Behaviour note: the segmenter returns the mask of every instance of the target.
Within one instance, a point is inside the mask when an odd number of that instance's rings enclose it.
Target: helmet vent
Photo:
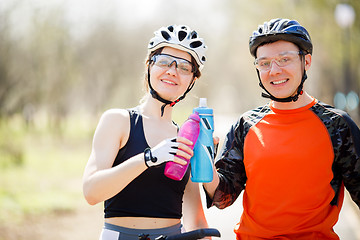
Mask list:
[[[149,53],[150,53],[160,48],[168,46],[180,49],[185,51],[189,53],[194,58],[196,62],[199,66],[199,70],[203,70],[202,69],[204,65],[203,55],[205,58],[205,54],[207,47],[203,39],[199,38],[198,34],[195,30],[191,30],[188,26],[184,25],[176,26],[178,25],[171,25],[166,27],[162,27],[158,30],[154,32],[154,36],[149,42],[148,47]]]
[[[202,42],[200,41],[196,41],[191,43],[190,42],[190,47],[193,48],[197,48],[201,46],[202,44]]]
[[[196,32],[194,31],[192,31],[191,34],[191,39],[194,39],[198,37]]]
[[[171,38],[170,35],[165,31],[161,31],[161,33],[164,39],[166,39],[168,42]]]
[[[187,35],[188,34],[184,31],[179,31],[178,33],[178,37],[181,42]]]

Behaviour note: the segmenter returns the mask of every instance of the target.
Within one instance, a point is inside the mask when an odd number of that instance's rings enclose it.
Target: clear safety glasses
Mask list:
[[[297,57],[303,53],[300,51],[288,51],[282,53],[276,57],[272,58],[268,58],[264,57],[258,58],[255,60],[254,64],[259,71],[269,71],[271,68],[273,60],[279,67],[284,67],[291,64],[300,58]]]
[[[184,75],[189,75],[193,73],[194,71],[194,67],[192,63],[186,60],[181,58],[177,58],[173,56],[165,54],[160,54],[158,55],[154,55],[151,60],[155,63],[153,64],[164,69],[169,69],[175,62],[175,66],[179,74]]]

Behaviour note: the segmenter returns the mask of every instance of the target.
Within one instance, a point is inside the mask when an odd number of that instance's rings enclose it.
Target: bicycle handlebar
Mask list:
[[[220,232],[216,229],[212,228],[206,228],[202,229],[194,230],[193,231],[182,233],[177,235],[171,236],[164,238],[156,238],[156,240],[160,239],[171,240],[196,240],[201,239],[205,237],[212,236],[219,237],[221,236]]]

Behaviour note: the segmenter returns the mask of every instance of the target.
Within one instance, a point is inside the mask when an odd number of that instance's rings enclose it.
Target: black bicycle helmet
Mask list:
[[[264,25],[259,25],[257,30],[253,32],[252,36],[250,37],[249,44],[250,53],[256,58],[256,52],[258,47],[268,43],[276,42],[277,41],[282,40],[294,43],[300,48],[301,55],[312,54],[313,50],[312,42],[308,31],[295,20],[283,19],[279,18],[277,19],[273,19],[268,22],[264,22]],[[257,70],[258,75],[259,79],[259,84],[268,94],[263,93],[262,96],[280,102],[286,102],[297,101],[298,97],[303,93],[303,85],[307,77],[305,69],[304,70],[302,80],[297,90],[297,92],[294,96],[290,96],[286,98],[277,98],[273,96],[266,90],[261,81],[259,71]]]
[[[257,48],[265,43],[279,41],[277,40],[282,40],[291,42],[295,44],[302,50],[307,54],[312,54],[313,47],[310,36],[307,30],[302,26],[295,20],[283,19],[279,18],[277,19],[273,19],[268,22],[264,22],[264,25],[259,25],[257,31],[254,31],[250,38],[249,45],[251,54],[256,58],[256,52]]]
[[[154,32],[154,37],[150,39],[150,41],[148,45],[149,55],[153,52],[160,48],[165,47],[172,47],[189,53],[195,60],[198,65],[199,71],[203,69],[206,59],[205,54],[207,47],[203,39],[198,37],[197,31],[191,30],[189,26],[183,25],[171,25],[167,27],[162,27],[158,30]],[[183,95],[174,101],[170,101],[162,98],[152,87],[150,81],[150,73],[148,68],[148,83],[152,97],[165,104],[161,108],[161,116],[163,116],[164,109],[166,105],[174,106],[176,103],[185,98],[186,94],[191,90],[194,85],[194,79],[190,84],[188,88]]]

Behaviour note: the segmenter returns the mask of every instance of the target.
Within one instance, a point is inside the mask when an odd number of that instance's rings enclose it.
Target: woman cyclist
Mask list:
[[[156,31],[148,46],[148,55],[146,61],[146,71],[145,80],[147,88],[147,92],[141,104],[134,108],[128,109],[112,109],[107,111],[102,115],[94,135],[91,154],[84,172],[83,185],[84,195],[89,204],[93,205],[104,201],[105,224],[100,237],[101,240],[137,240],[139,234],[149,234],[150,240],[162,234],[169,236],[180,233],[182,228],[181,218],[187,231],[208,227],[204,214],[201,202],[198,184],[189,181],[189,169],[182,181],[176,181],[166,177],[164,173],[165,162],[172,161],[184,164],[186,162],[175,156],[175,154],[190,160],[193,153],[189,145],[194,144],[183,138],[176,138],[178,127],[172,120],[172,107],[186,95],[194,85],[195,81],[200,77],[202,68],[206,59],[204,54],[207,48],[202,38],[198,37],[197,33],[184,25],[172,25],[167,27],[163,27]]]

